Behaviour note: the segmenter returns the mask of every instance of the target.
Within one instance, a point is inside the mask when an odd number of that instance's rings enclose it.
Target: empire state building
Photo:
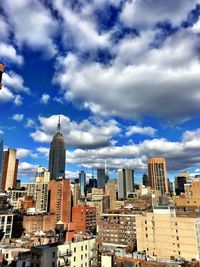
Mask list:
[[[66,154],[65,146],[65,142],[64,137],[61,132],[60,115],[57,127],[57,131],[55,134],[51,143],[50,151],[49,156],[49,166],[50,176],[50,180],[54,180],[58,179],[65,178],[65,152]]]

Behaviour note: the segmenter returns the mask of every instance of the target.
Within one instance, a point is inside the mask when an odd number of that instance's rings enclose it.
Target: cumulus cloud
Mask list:
[[[37,170],[38,166],[38,165],[33,164],[26,162],[21,162],[18,167],[18,176],[21,177],[28,177],[30,178],[35,177],[35,174]]]
[[[64,45],[69,46],[69,42],[73,42],[73,45],[82,51],[89,51],[92,49],[97,50],[95,49],[107,47],[110,45],[109,40],[110,35],[107,33],[100,33],[95,22],[90,19],[92,17],[87,14],[91,14],[91,9],[87,7],[87,12],[84,8],[81,13],[80,9],[78,13],[76,10],[72,10],[70,6],[66,1],[60,0],[54,0],[54,7],[59,13],[62,17],[63,21],[63,41]]]
[[[143,32],[139,37],[125,39],[118,43],[113,49],[116,54],[115,59],[109,66],[95,62],[86,62],[82,63],[76,55],[72,54],[59,58],[58,63],[62,70],[58,70],[55,76],[55,80],[59,83],[62,89],[66,100],[79,103],[93,112],[104,115],[115,115],[133,119],[138,119],[147,114],[159,118],[163,118],[167,121],[176,122],[199,114],[199,91],[200,77],[197,72],[200,67],[198,52],[199,48],[199,38],[188,29],[183,29],[178,32],[168,37],[159,48],[151,47],[150,44],[154,40],[155,32]]]
[[[9,0],[4,3],[3,7],[6,14],[8,18],[9,23],[13,28],[13,32],[15,36],[17,43],[21,46],[26,45],[30,48],[34,50],[41,50],[49,56],[55,55],[56,51],[56,47],[53,41],[53,37],[57,28],[57,22],[53,18],[50,11],[42,5],[40,1],[34,0],[29,1],[23,0],[13,2],[12,0]]]
[[[85,147],[105,146],[110,144],[112,137],[120,133],[120,129],[117,122],[113,120],[104,121],[100,119],[86,119],[78,123],[70,120],[67,116],[61,115],[62,132],[65,137],[66,145],[68,146]],[[37,142],[51,142],[52,138],[56,131],[56,127],[58,122],[58,115],[53,115],[49,117],[44,117],[40,116],[39,119],[41,125],[35,132],[31,133],[31,137]]]
[[[34,158],[38,157],[37,156],[37,154],[32,152],[31,150],[23,148],[17,148],[17,158],[20,159],[29,157]]]
[[[22,77],[14,72],[10,71],[11,72],[5,72],[3,75],[2,81],[5,86],[9,88],[12,88],[12,90],[19,93],[20,92],[30,93],[30,89],[24,85],[24,81]]]
[[[24,117],[24,114],[14,114],[12,117],[12,119],[18,122],[22,121]]]
[[[200,129],[196,129],[198,130],[190,131],[190,136],[186,140],[185,136],[189,134],[186,131],[183,135],[181,140],[176,142],[174,141],[169,141],[163,138],[148,140],[143,141],[138,144],[125,145],[121,146],[113,146],[100,148],[90,149],[76,149],[72,151],[68,150],[66,152],[66,164],[76,164],[80,167],[91,169],[101,168],[104,167],[105,161],[106,160],[108,168],[112,169],[125,168],[129,167],[135,169],[136,172],[143,172],[147,171],[147,162],[148,158],[153,157],[165,157],[167,162],[167,171],[177,171],[184,170],[190,167],[198,166],[200,159],[199,151],[200,149]],[[39,147],[36,151],[42,154],[48,159],[49,153],[49,149],[45,147]]]
[[[34,128],[36,124],[34,120],[29,118],[28,118],[25,125],[26,128]]]
[[[132,0],[126,2],[122,11],[121,16],[121,20],[125,25],[135,27],[145,27],[154,26],[157,22],[168,21],[175,25],[179,25],[180,24],[187,19],[187,16],[190,11],[196,8],[196,4],[200,2],[197,0],[185,1],[179,0],[173,1],[175,0],[167,0],[169,1],[161,0],[148,1],[142,0]]]
[[[46,103],[47,105],[50,99],[50,96],[48,94],[44,93],[44,95],[43,93],[40,101],[41,103],[46,105]]]
[[[139,134],[143,135],[152,136],[150,137],[154,136],[157,130],[151,127],[147,127],[135,126],[129,126],[126,133],[126,137],[127,135],[128,137],[133,135],[135,134]]]
[[[21,65],[23,62],[23,57],[17,53],[16,49],[12,45],[0,42],[0,56],[2,60],[9,63],[11,62]]]

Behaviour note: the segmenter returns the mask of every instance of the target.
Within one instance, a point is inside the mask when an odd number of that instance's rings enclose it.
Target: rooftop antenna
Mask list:
[[[59,132],[60,134],[61,129],[60,116],[59,114],[59,116],[57,128],[57,132]]]

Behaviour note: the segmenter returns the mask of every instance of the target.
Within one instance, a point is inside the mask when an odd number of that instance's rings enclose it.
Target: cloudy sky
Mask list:
[[[67,177],[73,177],[81,168],[89,172],[93,168],[102,167],[106,159],[108,168],[114,169],[125,167],[134,168],[139,178],[146,171],[147,159],[154,156],[166,156],[168,174],[171,178],[180,171],[187,169],[191,172],[198,172],[200,165],[200,0],[70,0],[7,0],[0,2],[0,61],[5,64],[5,72],[3,76],[3,86],[0,92],[0,133],[4,140],[5,147],[16,147],[20,161],[19,174],[25,181],[30,181],[38,164],[48,166],[48,156],[49,144],[55,132],[59,114],[61,117],[62,131],[65,137],[67,147],[66,158]]]

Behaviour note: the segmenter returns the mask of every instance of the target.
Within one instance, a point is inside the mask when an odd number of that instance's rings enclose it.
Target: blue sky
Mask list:
[[[5,64],[5,72],[3,76],[3,87],[0,93],[0,132],[4,140],[5,147],[16,147],[20,161],[19,176],[30,182],[38,165],[48,166],[48,154],[49,144],[56,129],[58,115],[61,115],[62,130],[65,137],[67,147],[66,160],[66,177],[74,177],[82,168],[87,171],[104,166],[105,159],[110,170],[129,166],[135,169],[137,178],[147,170],[147,158],[155,156],[166,156],[168,174],[171,178],[180,171],[187,169],[193,173],[199,173],[200,161],[200,60],[200,1],[194,0],[135,0],[131,1],[113,0],[78,0],[74,1],[54,0],[8,0],[0,2],[0,61]]]

